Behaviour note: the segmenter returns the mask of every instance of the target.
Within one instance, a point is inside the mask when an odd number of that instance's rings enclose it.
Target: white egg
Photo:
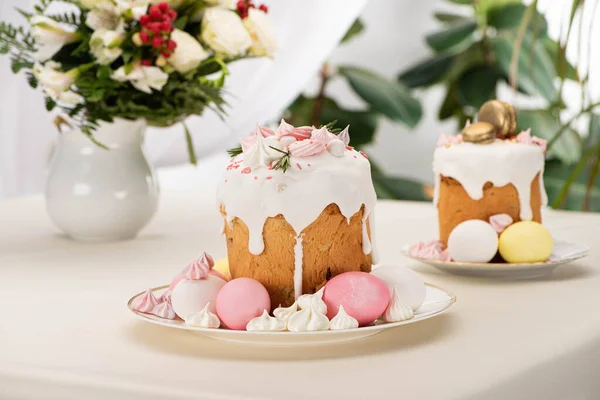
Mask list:
[[[489,223],[481,220],[468,220],[457,225],[451,233],[448,240],[448,250],[452,260],[460,262],[489,262],[496,255],[498,248],[498,234]]]
[[[205,279],[195,280],[183,280],[176,285],[171,294],[171,303],[174,311],[180,318],[184,319],[191,314],[200,311],[210,302],[209,311],[216,314],[215,302],[217,295],[226,282],[219,278],[209,275]]]
[[[415,311],[421,307],[424,301],[426,294],[426,290],[425,283],[422,277],[411,269],[394,265],[376,266],[371,273],[372,274],[386,283],[391,297],[395,286],[398,294],[402,302],[410,306]]]
[[[342,140],[338,139],[332,139],[327,145],[327,150],[333,155],[337,157],[341,157],[344,156],[346,150],[346,146],[344,142]]]

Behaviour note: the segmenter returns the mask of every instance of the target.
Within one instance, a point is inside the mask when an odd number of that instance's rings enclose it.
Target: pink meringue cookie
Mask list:
[[[272,130],[268,128],[262,127],[258,124],[256,124],[256,128],[251,134],[250,136],[241,139],[240,142],[243,151],[245,151],[249,148],[256,143],[258,134],[262,134],[262,137],[266,138],[270,136],[274,136],[276,134]]]
[[[493,215],[489,218],[489,222],[496,232],[500,234],[510,225],[514,222],[512,218],[509,214],[503,213],[501,214],[497,214]]]
[[[325,126],[324,126],[319,129],[316,129],[312,131],[311,135],[311,139],[324,144],[326,145],[327,144],[331,141],[338,138],[337,136],[329,132]]]
[[[150,313],[158,317],[166,319],[171,320],[175,319],[176,315],[175,311],[174,311],[170,302],[170,301],[166,300],[156,305]]]
[[[516,136],[516,140],[518,143],[530,145],[536,145],[540,147],[543,153],[547,152],[546,151],[547,145],[547,141],[545,140],[531,135],[531,128],[521,132]]]
[[[309,157],[315,155],[320,154],[326,151],[326,144],[312,139],[307,139],[292,143],[289,147],[289,150],[292,157]]]
[[[431,260],[450,261],[450,257],[448,253],[447,249],[445,249],[441,241],[435,240],[426,243],[420,242],[413,244],[409,249],[409,255],[412,257],[427,260]]]
[[[148,289],[144,294],[137,297],[134,300],[131,304],[131,307],[135,310],[139,312],[146,313],[151,313],[155,306],[159,303],[157,299],[154,295],[152,289]]]
[[[194,261],[183,270],[181,274],[184,279],[193,280],[197,280],[206,278],[214,265],[214,261],[211,256],[206,253],[202,253],[201,257],[197,260]]]
[[[172,291],[173,290],[169,288],[158,298],[158,302],[161,303],[165,301],[170,301]],[[178,276],[180,276],[179,274]]]
[[[454,135],[448,135],[444,133],[441,133],[436,144],[436,147],[443,147],[449,145],[456,145],[462,143],[463,139],[462,138],[462,134]]]
[[[275,136],[280,139],[286,136],[291,136],[298,140],[303,140],[308,138],[311,136],[311,132],[315,128],[306,126],[297,128],[288,123],[283,119],[282,119],[278,128],[275,132]]]

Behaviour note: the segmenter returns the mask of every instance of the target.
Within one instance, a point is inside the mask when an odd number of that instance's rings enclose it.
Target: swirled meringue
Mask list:
[[[427,243],[419,242],[410,246],[409,251],[409,255],[412,257],[427,260],[431,260],[450,261],[451,259],[448,250],[444,248],[442,241],[433,240]]]
[[[287,322],[270,316],[266,309],[264,310],[262,315],[253,319],[249,321],[246,327],[246,331],[282,331],[286,330],[287,326]]]
[[[159,303],[152,290],[153,289],[148,289],[144,294],[139,296],[131,303],[131,307],[135,310],[139,312],[146,313],[151,313],[155,306]]]
[[[496,232],[500,234],[510,225],[514,222],[512,218],[509,214],[502,213],[504,214],[497,214],[493,215],[489,218],[489,222]]]
[[[275,132],[275,136],[281,139],[284,137],[292,137],[297,140],[301,140],[309,138],[314,127],[306,127],[308,126],[300,127],[295,127],[288,123],[282,118],[280,124]]]
[[[257,133],[255,136],[256,138],[255,143],[246,150],[244,150],[244,157],[243,164],[250,168],[269,167],[272,161],[281,159],[283,155],[282,151],[283,146],[276,137],[272,136],[266,138],[261,134]],[[258,132],[260,128],[257,123],[256,131]]]
[[[330,330],[338,330],[351,329],[358,328],[359,324],[357,320],[351,316],[347,314],[342,304],[341,306],[340,304],[338,312],[334,318],[330,322]]]
[[[413,318],[414,314],[413,309],[407,304],[402,302],[398,294],[396,286],[394,286],[391,300],[383,316],[384,321],[389,322],[397,322],[407,320]]]
[[[195,260],[191,263],[182,271],[182,275],[183,279],[194,280],[198,280],[206,278],[214,265],[214,261],[211,256],[204,252],[199,259]]]
[[[256,143],[259,134],[264,138],[276,135],[270,128],[260,127],[257,123],[256,129],[247,137],[241,139],[240,142],[243,151],[245,152]]]
[[[324,287],[320,289],[320,290],[313,294],[306,294],[302,295],[298,298],[296,302],[298,306],[298,308],[302,310],[310,307],[314,306],[317,311],[323,314],[327,314],[327,307],[325,303],[322,299],[324,291]]]
[[[219,328],[221,324],[220,320],[217,315],[209,311],[210,303],[207,303],[205,307],[200,311],[193,313],[189,315],[185,318],[185,324],[192,326],[206,328]]]
[[[161,318],[171,320],[175,319],[176,315],[176,314],[171,305],[170,301],[166,300],[156,305],[153,309],[151,313],[152,314]]]
[[[350,141],[349,129],[349,125],[347,126],[338,134],[337,137],[340,140],[347,146],[349,145]]]
[[[289,150],[292,157],[297,157],[299,158],[304,157],[308,157],[319,154],[323,153],[326,149],[326,145],[324,143],[311,139],[307,139],[305,140],[297,141],[289,145]]]
[[[317,310],[314,304],[311,304],[311,306],[293,314],[290,318],[287,325],[288,330],[294,332],[302,332],[315,331],[328,330],[330,326],[330,322],[327,316]]]
[[[292,306],[286,308],[284,307],[280,307],[276,308],[273,312],[273,315],[277,318],[284,321],[288,322],[291,316],[298,311],[298,306],[297,302],[293,302]]]

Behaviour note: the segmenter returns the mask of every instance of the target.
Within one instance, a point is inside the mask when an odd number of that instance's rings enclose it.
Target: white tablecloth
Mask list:
[[[381,202],[377,211],[377,238],[383,262],[407,265],[423,273],[427,280],[457,294],[457,303],[449,313],[427,321],[387,331],[364,340],[326,347],[279,349],[248,347],[205,339],[190,333],[151,325],[132,317],[125,304],[133,293],[164,283],[201,250],[209,251],[217,258],[225,256],[225,246],[219,234],[220,221],[211,192],[166,192],[156,219],[136,241],[106,244],[85,244],[73,242],[57,232],[46,219],[42,197],[0,203],[0,398],[65,399],[303,399],[307,398],[378,399],[596,399],[600,397],[600,281],[598,266],[600,259],[600,216],[550,211],[545,221],[556,237],[592,245],[591,256],[579,262],[558,268],[551,277],[534,281],[509,282],[449,276],[403,258],[399,253],[402,244],[435,237],[434,209],[428,204]]]

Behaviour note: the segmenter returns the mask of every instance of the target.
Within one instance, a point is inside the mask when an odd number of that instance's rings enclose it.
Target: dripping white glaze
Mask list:
[[[368,254],[372,253],[372,250],[371,241],[369,237],[367,225],[368,218],[363,216],[362,221],[362,250],[364,254]]]
[[[435,176],[434,199],[434,205],[437,205],[439,198],[439,188],[441,181],[441,176],[449,177],[458,181],[472,199],[477,200],[483,198],[483,188],[486,182],[491,182],[494,186],[501,187],[511,183],[516,189],[520,201],[520,220],[531,220],[533,215],[530,203],[531,191],[531,183],[538,173],[540,174],[540,185],[542,205],[546,205],[547,198],[543,184],[544,155],[540,147],[508,141],[497,140],[491,144],[484,145],[465,142],[447,147],[438,147],[434,153],[433,169]]]
[[[296,242],[294,248],[294,281],[295,301],[302,295],[302,291],[303,261],[303,244],[302,246],[303,234],[296,236]]]

